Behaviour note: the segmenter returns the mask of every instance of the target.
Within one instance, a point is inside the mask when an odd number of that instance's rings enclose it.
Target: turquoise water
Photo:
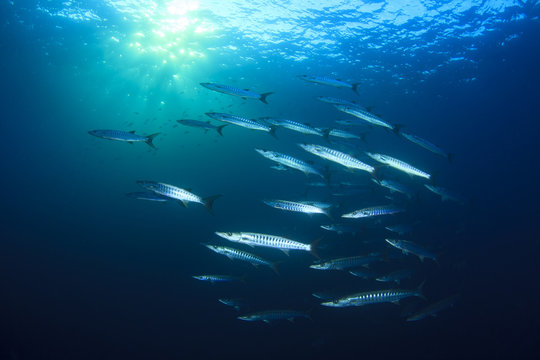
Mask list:
[[[1,103],[3,210],[1,219],[0,302],[0,359],[230,358],[297,358],[368,357],[443,358],[526,357],[532,353],[537,332],[536,231],[538,128],[539,4],[532,1],[290,1],[197,1],[13,1],[0,3]],[[317,259],[308,253],[292,252],[289,257],[278,250],[232,243],[215,236],[216,231],[254,232],[286,236],[307,244],[321,237],[318,252],[322,259],[377,253],[384,259],[369,269],[379,275],[406,268],[414,272],[411,278],[392,284],[356,278],[345,271],[319,271],[308,268]],[[465,199],[463,204],[445,202],[422,186],[427,182],[387,167],[378,168],[377,178],[399,181],[412,189],[411,199],[376,185],[368,173],[348,170],[302,150],[297,144],[307,142],[335,148],[376,166],[366,151],[392,155],[432,174],[432,183],[449,189]],[[250,118],[281,117],[323,128],[337,127],[366,137],[366,141],[322,138],[277,128],[277,137],[228,124],[220,135],[176,123],[178,119],[210,120],[206,112],[222,112]],[[347,128],[334,121],[355,118],[317,100],[315,96],[330,96],[354,101],[408,132],[429,140],[454,156],[453,163],[389,131],[360,122]],[[311,293],[319,292],[335,296],[392,288],[414,289],[424,281],[425,300],[414,298],[391,304],[344,308],[326,308]],[[200,204],[155,203],[126,197],[127,192],[143,191],[136,180],[158,181],[188,189],[201,197],[219,194],[212,217]],[[254,148],[273,150],[311,162],[322,171],[328,166],[330,183],[322,188],[308,185],[323,179],[294,170],[276,171]],[[314,200],[332,203],[331,218],[279,211],[262,203],[266,199]],[[228,246],[254,253],[279,264],[279,274],[212,253],[200,243]],[[312,320],[245,322],[236,317],[269,309],[291,309],[309,313]],[[89,136],[92,129],[134,131],[141,136],[158,132],[153,149],[142,142],[131,144]],[[404,213],[378,219],[342,220],[341,215],[356,209],[390,203],[404,207]],[[204,81],[269,93],[268,104],[214,92],[199,85]],[[403,238],[436,253],[439,263],[404,255],[384,242],[384,238]],[[457,293],[461,296],[454,306],[419,322],[405,321],[412,313]],[[302,81],[298,75],[325,76],[359,84],[358,92]],[[191,277],[211,273],[245,276],[245,284],[208,284]],[[319,228],[328,223],[346,223],[355,233],[337,234]],[[216,301],[222,298],[241,298],[245,305],[239,312]],[[396,223],[411,226],[413,232],[400,236],[383,228]]]

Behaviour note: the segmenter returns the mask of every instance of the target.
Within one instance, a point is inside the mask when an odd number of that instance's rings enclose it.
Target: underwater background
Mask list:
[[[0,224],[0,359],[336,358],[510,358],[534,357],[537,352],[539,309],[538,222],[540,62],[540,1],[474,1],[194,1],[5,1],[0,2],[0,70],[2,201]],[[358,208],[387,204],[389,192],[375,184],[367,173],[350,171],[309,154],[297,145],[306,142],[337,148],[374,165],[364,151],[387,153],[433,173],[434,182],[467,198],[464,204],[444,200],[425,189],[423,181],[385,168],[382,173],[411,187],[416,196],[399,200],[407,211],[388,220],[352,219],[346,223],[357,228],[354,233],[336,234],[319,228]],[[270,116],[292,119],[323,128],[336,127],[335,121],[354,118],[314,99],[320,95],[356,101],[406,131],[425,138],[454,155],[452,163],[390,132],[365,124],[338,127],[366,137],[362,140],[325,140],[279,128],[274,137],[229,124],[219,133],[180,125],[178,119],[210,120],[206,112],[222,112],[254,119]],[[386,262],[374,270],[387,272],[402,267],[415,270],[412,278],[393,285],[357,278],[345,272],[310,270],[315,257],[295,251],[288,256],[274,249],[243,247],[216,237],[215,231],[247,231],[289,236],[307,244],[322,237],[318,251],[322,259],[381,252]],[[422,282],[425,299],[406,299],[400,303],[341,308],[322,307],[313,292],[340,294],[399,287],[414,289]],[[140,190],[137,180],[154,180],[191,190],[202,197],[221,193],[210,215],[201,205],[141,201],[125,195]],[[278,151],[330,168],[330,184],[323,188],[308,185],[322,179],[293,170],[277,171],[254,148]],[[392,235],[383,228],[393,223],[408,223],[414,230],[405,237],[437,253],[438,262],[400,255],[383,240]],[[315,200],[333,203],[332,218],[274,210],[261,202],[266,199]],[[279,264],[279,273],[222,257],[201,246],[205,242],[250,250]],[[309,312],[311,318],[268,323],[240,321],[239,314],[270,309],[292,309]],[[89,136],[92,129],[135,131],[143,135],[155,133],[155,150],[143,143],[128,144]],[[199,85],[204,81],[269,93],[268,104],[211,91]],[[458,293],[460,300],[434,317],[412,322],[404,320],[408,313]],[[360,84],[357,91],[304,82],[298,75],[323,76]],[[209,284],[192,279],[193,275],[212,273],[245,276],[245,284]],[[247,308],[239,312],[216,301],[224,297],[245,299]]]

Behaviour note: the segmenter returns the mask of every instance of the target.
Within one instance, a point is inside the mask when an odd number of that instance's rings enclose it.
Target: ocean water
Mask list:
[[[0,225],[0,359],[53,359],[378,358],[533,358],[538,351],[538,206],[538,104],[540,97],[540,3],[536,1],[499,0],[483,1],[180,1],[27,1],[1,1],[0,29],[2,210]],[[215,231],[252,232],[284,236],[308,244],[319,238],[318,251],[321,260],[376,253],[383,259],[369,268],[379,275],[402,269],[413,270],[412,277],[397,284],[357,278],[344,271],[319,271],[308,267],[319,259],[306,252],[292,251],[289,256],[275,249],[234,244],[215,235]],[[206,112],[223,112],[248,118],[281,117],[323,128],[338,128],[365,135],[365,140],[326,139],[277,128],[276,137],[230,124],[223,129],[223,135],[179,124],[176,119],[211,120]],[[377,168],[377,178],[399,181],[412,189],[411,199],[378,186],[367,172],[350,170],[302,150],[299,143],[318,144],[346,152],[371,165],[377,165],[365,152],[388,154],[433,174],[431,182],[388,167]],[[318,95],[353,100],[405,132],[425,138],[453,155],[452,162],[380,127],[372,126],[315,99]],[[137,180],[159,181],[189,190],[202,197],[219,194],[211,214],[198,204],[160,203],[129,198],[125,194],[142,190]],[[400,302],[339,308],[321,306],[314,291],[336,297],[361,292],[396,288],[414,289],[422,283],[423,299],[414,296]],[[330,174],[327,186],[309,186],[322,178],[292,169],[277,172],[254,148],[273,150],[308,161]],[[274,210],[261,201],[270,199],[325,201],[333,204],[330,217]],[[227,246],[248,251],[278,264],[280,274],[214,253],[200,243]],[[93,129],[130,130],[142,135],[157,133],[154,149],[143,143],[132,144],[89,136]],[[236,317],[273,308],[307,312],[312,320],[246,322]],[[273,92],[265,103],[211,91],[199,85],[205,81],[259,92]],[[343,219],[340,215],[360,208],[395,203],[405,212],[371,219]],[[409,240],[436,254],[438,262],[401,253],[386,243],[385,237]],[[455,305],[421,321],[406,321],[412,313],[459,293]],[[358,91],[305,82],[298,75],[328,77],[358,84]],[[245,283],[208,283],[192,279],[192,275],[225,274],[245,277]],[[423,187],[428,182],[463,196],[463,204],[444,200]],[[328,232],[319,226],[339,222],[354,228],[354,234]],[[385,225],[408,224],[413,231],[401,236],[384,230]],[[218,298],[241,298],[244,305],[239,311],[218,302]],[[334,121],[348,119],[358,125],[342,126]]]

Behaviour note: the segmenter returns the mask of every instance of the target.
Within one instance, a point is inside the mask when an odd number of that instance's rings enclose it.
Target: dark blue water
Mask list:
[[[444,2],[375,2],[253,4],[246,2],[107,2],[14,1],[0,3],[1,105],[2,212],[0,227],[0,359],[337,358],[510,358],[534,357],[538,333],[538,162],[538,110],[540,74],[540,8],[534,1]],[[411,200],[395,195],[405,213],[380,220],[351,220],[358,233],[339,235],[319,228],[333,221],[322,216],[282,212],[262,204],[262,199],[317,200],[332,202],[335,223],[342,214],[359,208],[387,203],[388,191],[374,184],[367,173],[350,171],[304,152],[297,144],[305,142],[335,147],[374,165],[364,151],[386,153],[434,173],[434,182],[467,198],[465,205],[443,201],[424,187],[425,181],[383,167],[380,175],[407,184],[416,194]],[[314,256],[294,251],[289,257],[274,249],[246,247],[217,238],[215,231],[249,231],[287,236],[307,243],[323,236],[319,250],[322,259],[379,252],[386,260],[372,269],[381,273],[408,267],[416,273],[400,287],[413,288],[425,280],[423,291],[427,299],[405,299],[400,303],[344,308],[325,308],[310,294],[317,291],[342,295],[398,286],[354,277],[346,272],[310,270]],[[175,123],[180,117],[207,121],[206,112],[225,112],[252,118],[267,116],[284,117],[322,127],[334,127],[337,119],[355,119],[313,99],[319,95],[355,100],[406,131],[428,139],[455,155],[453,163],[383,129],[361,125],[347,130],[366,134],[366,140],[327,141],[278,128],[278,138],[228,124],[222,136]],[[214,217],[199,204],[155,203],[127,198],[126,193],[141,190],[136,180],[155,180],[190,189],[200,196],[223,194],[214,204]],[[308,187],[307,183],[321,180],[295,170],[277,171],[253,149],[262,147],[312,161],[321,168],[330,164],[331,183],[350,182],[360,185],[357,189]],[[402,236],[437,253],[439,262],[404,256],[383,241],[392,235],[383,228],[394,223],[412,224],[413,233]],[[279,263],[280,275],[212,253],[201,242],[241,248]],[[240,314],[271,309],[293,309],[310,312],[313,321],[244,322],[235,318]],[[142,143],[130,144],[95,138],[86,133],[93,129],[135,130],[139,134],[157,133],[154,150]],[[267,104],[212,92],[198,83],[215,82],[272,94]],[[455,306],[423,321],[406,322],[406,315],[458,292],[461,296]],[[307,83],[296,77],[303,74],[332,77],[362,84],[358,92]],[[191,275],[219,273],[246,276],[246,284],[211,284],[195,281]],[[240,313],[216,301],[223,297],[242,297],[249,306]]]

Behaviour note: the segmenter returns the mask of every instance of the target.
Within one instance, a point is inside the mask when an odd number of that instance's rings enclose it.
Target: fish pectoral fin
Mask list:
[[[188,208],[186,207],[188,206],[186,201],[180,200],[177,202],[184,207]]]
[[[293,318],[288,318],[287,320],[292,323],[296,322],[295,321],[295,319]]]
[[[400,305],[399,300],[394,300],[396,301],[392,301],[391,303],[396,305]]]
[[[266,323],[269,324],[270,322],[270,321],[266,319],[262,321]]]
[[[281,251],[285,253],[285,255],[290,256],[290,251],[287,249],[280,249]]]

